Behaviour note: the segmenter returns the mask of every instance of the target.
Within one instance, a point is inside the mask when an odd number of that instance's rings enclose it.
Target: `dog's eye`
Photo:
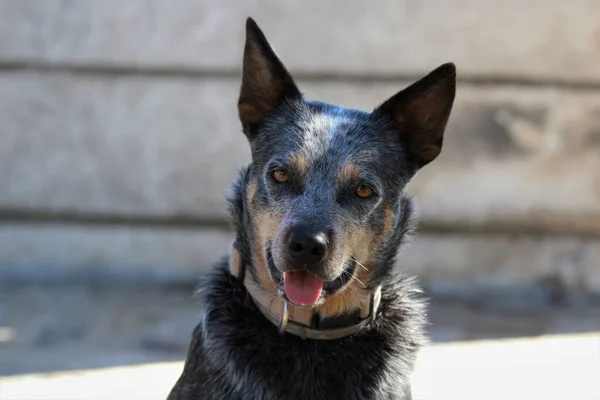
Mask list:
[[[374,193],[374,191],[370,186],[362,184],[363,185],[360,185],[356,188],[355,193],[357,197],[365,199],[371,197]]]
[[[277,182],[282,183],[286,183],[289,179],[288,172],[283,169],[274,169],[271,174],[274,180],[275,179]]]

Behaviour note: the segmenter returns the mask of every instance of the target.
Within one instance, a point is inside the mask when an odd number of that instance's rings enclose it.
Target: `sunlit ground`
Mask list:
[[[433,344],[422,351],[413,379],[413,391],[415,399],[497,400],[518,399],[563,400],[600,399],[600,333],[594,334],[554,336],[534,338]],[[182,368],[182,362],[169,362],[122,367],[6,377],[0,380],[1,399],[12,399],[164,399]]]

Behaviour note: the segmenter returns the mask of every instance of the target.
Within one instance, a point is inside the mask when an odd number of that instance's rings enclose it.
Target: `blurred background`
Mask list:
[[[417,198],[421,217],[418,236],[399,258],[399,267],[418,276],[431,299],[431,345],[424,351],[416,375],[416,399],[600,398],[600,192],[600,2],[593,0],[549,1],[403,0],[360,1],[240,0],[118,1],[0,0],[0,376],[0,398],[164,398],[178,375],[200,307],[191,296],[198,278],[224,253],[233,237],[226,220],[224,195],[238,168],[249,162],[249,151],[238,120],[236,108],[246,16],[253,16],[308,97],[368,110],[442,63],[452,61],[457,64],[459,86],[441,157],[418,174],[407,190]]]

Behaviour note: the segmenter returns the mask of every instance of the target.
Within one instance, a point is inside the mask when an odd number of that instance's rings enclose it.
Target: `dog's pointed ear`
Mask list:
[[[454,102],[456,87],[456,69],[454,63],[447,63],[440,66],[418,81],[393,96],[376,109],[374,113],[387,116],[391,118],[406,147],[410,157],[415,162],[417,170],[434,160],[441,152],[444,131]]]
[[[291,76],[272,48],[261,30],[252,18],[247,18],[246,23],[246,39],[244,52],[242,81],[238,105],[239,117],[244,127],[250,126],[258,122],[265,117],[267,113],[276,107],[286,99],[299,99],[301,95]]]

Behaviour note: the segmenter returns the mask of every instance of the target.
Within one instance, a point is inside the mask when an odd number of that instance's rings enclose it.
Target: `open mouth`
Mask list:
[[[342,272],[336,279],[329,281],[321,281],[308,272],[301,270],[286,272],[287,282],[286,284],[283,273],[275,266],[270,246],[267,249],[267,254],[268,266],[272,277],[278,286],[278,290],[279,294],[296,304],[310,306],[317,304],[323,299],[334,294],[342,289],[349,284],[355,275],[357,267],[356,261],[351,257],[346,263]],[[300,285],[311,289],[309,290],[301,290],[296,287]],[[294,284],[290,284],[293,277]]]

